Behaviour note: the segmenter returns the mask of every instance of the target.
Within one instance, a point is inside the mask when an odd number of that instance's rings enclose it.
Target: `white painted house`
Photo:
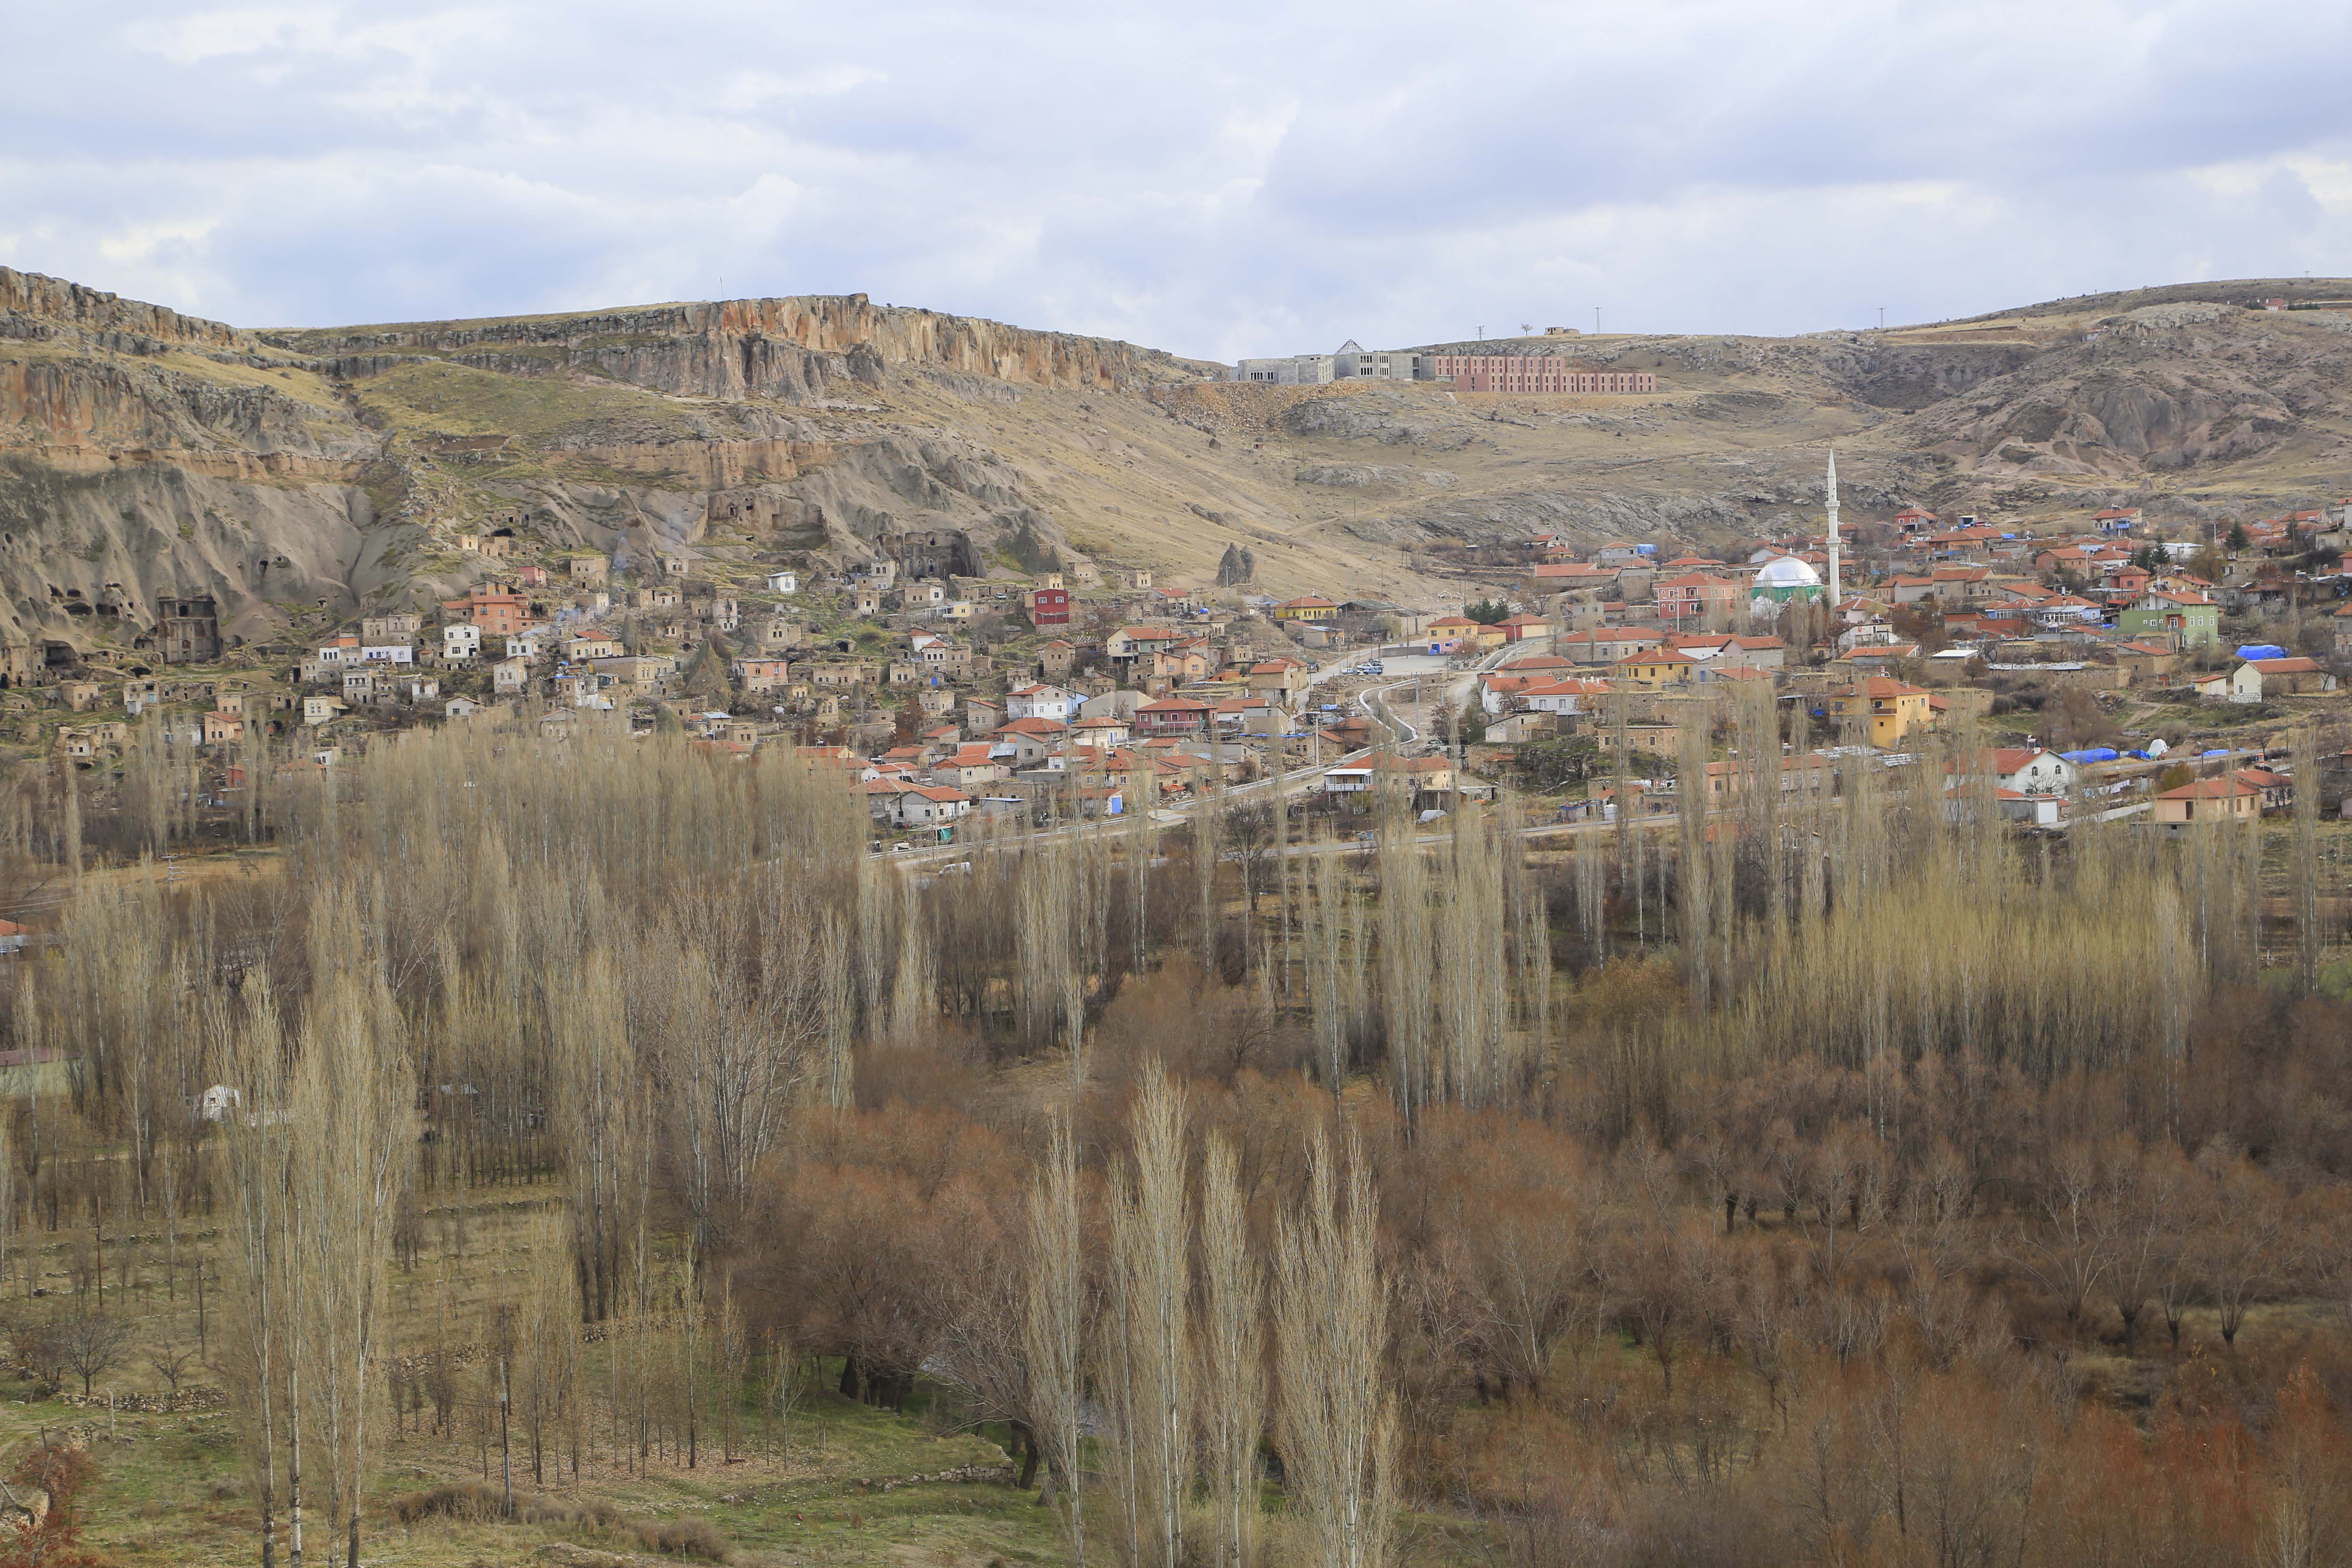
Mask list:
[[[1993,752],[1995,770],[2001,788],[2030,795],[2070,792],[2075,785],[2079,775],[2075,765],[2056,753],[2038,748],[2001,748]]]
[[[971,797],[960,790],[946,785],[913,785],[896,797],[900,826],[932,826],[951,821],[969,814],[972,804]]]
[[[1041,719],[1065,724],[1070,721],[1076,704],[1075,696],[1066,689],[1047,684],[1034,684],[1010,692],[1007,702],[1008,716],[1013,720]]]

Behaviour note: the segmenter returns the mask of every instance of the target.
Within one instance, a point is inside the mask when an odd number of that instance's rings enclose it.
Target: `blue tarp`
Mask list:
[[[2236,657],[2248,660],[2288,658],[2284,648],[2275,645],[2242,645],[2235,650]]]
[[[2117,760],[2119,754],[2114,748],[2093,748],[2060,753],[2063,759],[2074,763],[2099,763]]]

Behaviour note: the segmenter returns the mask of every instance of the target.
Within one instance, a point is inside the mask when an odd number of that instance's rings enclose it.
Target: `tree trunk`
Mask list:
[[[1025,1490],[1034,1484],[1039,1462],[1038,1444],[1025,1424],[1015,1422],[1011,1424],[1016,1445],[1020,1468],[1017,1482],[1018,1487]]]

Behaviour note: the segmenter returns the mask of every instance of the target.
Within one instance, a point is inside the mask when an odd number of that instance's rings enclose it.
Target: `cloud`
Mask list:
[[[1533,322],[1627,330],[1786,331],[1943,317],[2108,287],[2325,268],[2352,242],[2352,152],[2329,74],[2352,43],[2352,13],[2210,0],[1940,5],[1877,0],[1493,0],[1480,6],[1207,0],[1181,10],[1034,0],[829,6],[679,0],[658,12],[610,1],[208,6],[127,0],[106,28],[50,6],[12,22],[13,89],[0,113],[0,260],[252,325],[446,318],[738,293],[849,291],[1223,357],[1364,342],[1412,344]]]

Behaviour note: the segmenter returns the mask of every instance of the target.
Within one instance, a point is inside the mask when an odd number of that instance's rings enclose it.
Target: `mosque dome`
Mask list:
[[[1779,557],[1765,564],[1756,574],[1753,584],[1759,590],[1778,588],[1785,590],[1821,585],[1822,578],[1812,566],[1794,557]]]

